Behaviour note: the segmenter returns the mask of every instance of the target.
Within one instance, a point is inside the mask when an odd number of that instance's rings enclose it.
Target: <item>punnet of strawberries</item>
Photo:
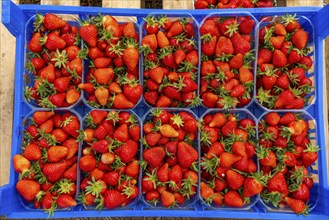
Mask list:
[[[143,157],[142,166],[143,170],[142,187],[143,198],[146,203],[152,206],[156,206],[160,205],[166,207],[182,207],[190,205],[195,199],[197,194],[198,173],[198,152],[196,139],[198,131],[198,124],[192,113],[187,111],[172,111],[161,109],[152,109],[145,119],[143,127]]]
[[[313,203],[310,203],[310,191],[313,185],[313,180],[311,174],[307,171],[312,168],[312,164],[317,161],[319,148],[315,144],[315,138],[310,138],[310,129],[315,129],[310,127],[311,123],[306,115],[302,114],[288,112],[284,113],[271,112],[262,117],[258,125],[259,135],[259,146],[257,153],[260,165],[260,169],[267,181],[266,187],[261,193],[261,197],[263,201],[267,206],[275,208],[281,208],[288,206],[293,211],[298,214],[307,214],[309,207]]]
[[[267,7],[273,7],[274,5],[272,0],[195,0],[194,5],[195,9],[219,9],[238,8],[248,8]]]
[[[223,108],[225,109],[245,106],[250,103],[252,97],[254,85],[253,67],[254,53],[253,45],[255,21],[250,17],[246,16],[234,17],[224,17],[212,16],[204,20],[200,28],[201,50],[202,54],[201,63],[200,95],[204,106],[210,108]]]
[[[79,84],[79,88],[84,90],[84,97],[87,103],[94,108],[131,109],[137,104],[141,97],[143,92],[143,88],[139,81],[139,55],[138,47],[139,37],[137,24],[133,22],[120,22],[115,18],[109,15],[99,15],[99,16],[91,18],[82,22],[79,32],[80,36],[84,41],[86,57],[89,61],[89,70],[86,75],[84,83]]]
[[[80,98],[80,90],[77,86],[81,83],[82,73],[83,71],[80,46],[80,41],[78,35],[78,28],[73,24],[53,14],[44,14],[46,15],[37,14],[33,25],[34,29],[31,37],[28,41],[28,51],[25,64],[27,73],[26,74],[32,82],[24,87],[24,99],[29,103],[37,107],[55,109],[53,108],[69,107],[78,102]]]
[[[14,170],[21,175],[15,186],[20,196],[28,203],[33,204],[35,208],[46,210],[49,214],[53,214],[54,210],[68,208],[76,206],[75,198],[77,189],[76,183],[77,179],[77,166],[79,143],[79,138],[80,122],[77,116],[68,111],[63,112],[37,111],[30,117],[24,120],[28,124],[23,133],[22,150],[21,154],[16,154],[13,158],[13,162]]]
[[[234,112],[233,113],[217,111],[213,111],[206,114],[200,121],[200,133],[201,155],[202,157],[200,161],[201,173],[200,194],[203,202],[212,207],[242,207],[254,202],[256,196],[262,191],[265,184],[261,173],[257,172],[257,165],[255,161],[256,143],[255,145],[256,132],[255,121],[245,113]]]
[[[79,201],[85,208],[92,207],[100,210],[104,208],[111,209],[131,204],[139,196],[138,183],[138,179],[140,167],[139,162],[139,155],[140,123],[136,115],[133,113],[125,111],[117,111],[93,110],[85,117],[84,124],[84,141],[85,143],[79,163],[82,174],[80,186],[81,191]]]
[[[197,93],[198,87],[197,82],[199,58],[198,56],[196,22],[190,17],[183,17],[177,18],[162,16],[157,17],[148,15],[145,19],[143,27],[143,37],[141,41],[141,49],[144,59],[143,65],[144,89],[144,99],[149,105],[159,107],[194,107],[199,105],[200,101]]]
[[[269,23],[267,19],[273,20],[269,17],[261,22],[265,25],[259,30],[259,46],[257,64],[257,94],[256,98],[261,105],[267,108],[274,109],[301,109],[312,102],[314,96],[309,95],[314,89],[313,81],[307,72],[313,67],[313,62],[312,58],[309,54],[311,50],[310,40],[311,34],[302,27],[312,25],[304,18],[298,18],[294,15],[288,14],[277,18],[274,21]],[[300,20],[304,23],[302,26]]]

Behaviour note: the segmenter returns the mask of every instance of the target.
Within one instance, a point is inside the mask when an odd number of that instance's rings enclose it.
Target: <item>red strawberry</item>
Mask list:
[[[300,214],[307,213],[307,207],[305,203],[301,200],[290,198],[291,197],[286,197],[285,200],[288,205],[295,213]]]
[[[232,40],[232,44],[234,48],[234,53],[236,54],[240,53],[244,55],[246,53],[250,51],[251,47],[249,42],[238,33],[234,33],[231,39]]]
[[[289,194],[289,190],[283,173],[282,172],[278,172],[268,181],[267,188],[269,192],[278,192],[286,196]]]
[[[40,185],[36,181],[30,180],[19,180],[16,185],[16,188],[18,192],[26,201],[30,202],[34,200],[40,192]]]
[[[88,43],[90,47],[96,47],[98,39],[97,38],[97,34],[98,32],[96,26],[92,24],[87,24],[89,23],[85,24],[79,29],[79,33],[82,39]]]
[[[54,30],[63,27],[67,22],[62,19],[56,15],[54,14],[49,13],[44,16],[42,21],[45,28],[49,30]],[[38,16],[37,17],[38,19]]]
[[[279,96],[276,101],[275,103],[275,107],[278,108],[282,108],[287,105],[291,104],[294,100],[295,98],[293,93],[289,90],[284,90]]]
[[[161,194],[161,202],[163,206],[168,207],[172,206],[175,202],[175,198],[174,194],[171,193],[167,191],[163,191]]]
[[[307,32],[301,29],[300,29],[296,31],[293,35],[291,40],[294,46],[298,48],[298,49],[302,49],[305,48],[308,42],[308,39],[309,37]]]
[[[118,153],[117,153],[123,163],[127,163],[131,161],[135,156],[138,150],[138,145],[135,141],[129,140],[127,140],[127,142],[119,147],[118,149]]]
[[[42,51],[43,49],[43,47],[41,43],[40,42],[41,38],[41,34],[37,32],[38,33],[33,34],[33,35],[30,41],[29,42],[28,46],[29,50],[31,50],[33,52],[38,53]]]
[[[73,207],[77,205],[76,201],[71,197],[73,196],[63,194],[61,195],[57,198],[56,202],[58,206],[58,207],[63,208]]]
[[[243,205],[243,201],[240,195],[235,191],[231,191],[227,192],[224,196],[224,204],[230,207],[242,207]]]
[[[226,178],[228,185],[231,189],[236,190],[238,189],[243,185],[244,181],[244,177],[240,174],[232,170],[228,170],[226,173]]]
[[[67,168],[67,166],[65,163],[61,163],[62,162],[58,163],[51,163],[45,164],[43,168],[42,167],[42,171],[47,178],[50,182],[55,182],[62,178],[62,177],[64,173]]]
[[[120,191],[114,190],[107,190],[104,195],[104,203],[105,207],[109,209],[113,209],[119,206],[125,201],[126,197],[119,192]]]
[[[280,68],[284,67],[287,63],[287,59],[283,52],[279,50],[275,49],[273,53],[273,61],[272,59],[273,64],[275,67]]]
[[[148,149],[144,151],[143,156],[144,160],[152,167],[158,167],[161,163],[165,157],[167,155],[162,147],[154,147],[149,149]]]
[[[197,161],[198,157],[198,152],[190,145],[184,142],[179,142],[178,144],[177,155],[179,163],[182,167],[186,167],[187,168],[191,166],[193,162]]]

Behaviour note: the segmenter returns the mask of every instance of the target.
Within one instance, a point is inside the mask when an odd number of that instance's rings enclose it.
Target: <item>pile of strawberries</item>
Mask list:
[[[260,122],[258,126],[259,130],[259,147],[257,150],[257,154],[260,164],[260,168],[264,176],[268,181],[265,190],[261,193],[261,197],[266,204],[270,204],[276,207],[283,207],[287,205],[298,214],[307,214],[308,208],[308,204],[310,197],[310,190],[313,185],[313,179],[309,174],[307,169],[318,159],[318,152],[319,148],[312,143],[309,138],[309,124],[297,114],[291,112],[279,114],[275,112],[270,112]]]
[[[16,189],[25,201],[34,203],[34,208],[41,208],[52,214],[56,208],[67,208],[75,206],[77,204],[75,200],[76,190],[78,149],[79,147],[78,131],[80,127],[79,119],[74,114],[67,112],[62,114],[44,111],[38,111],[33,114],[33,117],[27,119],[29,124],[24,131],[22,149],[22,153],[14,155],[13,160],[14,170],[21,174],[21,178],[16,185]]]
[[[143,92],[143,88],[139,83],[139,56],[138,45],[139,35],[133,22],[120,23],[113,17],[109,15],[100,15],[83,22],[79,30],[79,34],[86,44],[86,51],[89,62],[89,70],[84,83],[78,86],[85,91],[85,98],[88,104],[93,107],[98,108],[132,109],[140,99]]]
[[[24,87],[24,97],[27,102],[34,103],[40,107],[52,109],[62,107],[68,107],[76,103],[80,97],[80,91],[77,86],[81,83],[82,71],[82,60],[80,57],[80,42],[77,36],[78,31],[76,26],[71,26],[70,23],[53,14],[47,14],[45,15],[37,14],[36,19],[33,25],[34,29],[32,36],[27,46],[29,51],[26,66],[27,71],[33,75],[33,85]]]
[[[201,174],[200,193],[202,198],[205,203],[211,206],[220,206],[224,205],[230,207],[241,207],[246,204],[249,204],[252,197],[260,193],[263,189],[264,182],[262,177],[257,171],[257,166],[254,160],[256,151],[254,142],[256,133],[255,122],[248,118],[239,119],[239,116],[230,113],[216,112],[205,115],[201,121],[201,150],[202,156],[200,164],[201,168]]]
[[[139,150],[140,128],[139,122],[135,114],[127,112],[96,110],[92,110],[85,118],[84,140],[86,144],[82,153],[83,155],[79,161],[80,169],[84,173],[80,186],[82,192],[80,196],[80,201],[85,207],[90,206],[95,206],[100,210],[104,206],[109,209],[113,209],[119,206],[125,206],[129,204],[138,197],[138,191],[139,161],[138,154]]]
[[[258,64],[257,75],[257,98],[260,104],[267,108],[276,109],[302,109],[308,102],[307,96],[313,89],[312,80],[305,75],[308,70],[312,67],[313,61],[309,55],[310,49],[308,44],[309,40],[309,33],[304,30],[295,15],[286,15],[281,17],[280,21],[268,25],[260,29],[259,34],[259,48],[257,64]]]
[[[164,16],[160,17],[149,16],[145,19],[144,30],[144,36],[141,42],[144,59],[143,65],[144,73],[144,100],[150,105],[158,107],[183,107],[187,106],[192,107],[199,105],[200,102],[197,93],[198,88],[197,81],[198,57],[197,44],[195,29],[195,23],[191,19],[186,17],[177,19],[170,19]]]
[[[195,9],[212,9],[237,8],[245,8],[264,7],[273,7],[273,3],[272,0],[196,0],[194,4]]]
[[[160,200],[162,205],[166,207],[183,206],[190,204],[195,198],[197,192],[198,174],[198,154],[196,141],[198,129],[197,121],[191,113],[184,111],[177,113],[159,109],[153,109],[143,127],[144,134],[142,142],[143,144],[143,160],[142,165],[143,169],[142,188],[142,192],[144,194],[144,200],[151,205],[156,206]]]
[[[200,95],[204,106],[211,108],[233,108],[237,106],[242,107],[250,103],[254,85],[253,80],[253,68],[254,52],[252,49],[254,21],[251,17],[210,17],[204,21],[200,28],[202,58],[200,88]]]

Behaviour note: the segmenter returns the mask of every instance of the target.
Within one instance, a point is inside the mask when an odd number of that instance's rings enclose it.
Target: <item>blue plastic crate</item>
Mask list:
[[[315,90],[317,97],[313,105],[301,111],[305,111],[315,119],[317,127],[316,140],[321,149],[319,153],[318,169],[311,171],[318,175],[319,180],[312,192],[312,196],[318,200],[316,205],[309,215],[309,219],[329,220],[329,201],[328,170],[326,166],[326,154],[324,118],[324,99],[322,95],[325,88],[323,81],[324,73],[323,63],[324,59],[324,40],[329,34],[329,6],[324,7],[268,8],[223,10],[180,10],[116,9],[88,7],[60,6],[16,5],[9,0],[2,0],[2,22],[16,38],[15,91],[14,115],[12,149],[11,156],[20,152],[21,135],[23,118],[29,114],[33,109],[24,102],[22,93],[24,82],[23,78],[25,53],[25,40],[28,20],[37,13],[74,14],[82,18],[101,13],[116,16],[136,17],[138,25],[142,23],[144,17],[151,13],[168,15],[173,14],[178,15],[191,14],[200,24],[204,17],[212,13],[227,14],[251,13],[258,20],[264,16],[282,15],[288,13],[297,13],[297,16],[304,16],[312,22],[314,27],[314,49],[315,65],[314,74],[317,84]],[[149,209],[140,198],[134,206],[113,210],[83,210],[83,206],[76,206],[70,211],[64,210],[56,211],[54,218],[75,217],[132,217],[136,216],[193,217],[235,218],[268,219],[290,219],[303,218],[292,213],[268,211],[262,203],[258,202],[249,210],[206,209],[199,199],[192,207],[185,209],[161,209],[155,208]],[[15,188],[18,177],[11,163],[9,184],[0,188],[0,215],[4,215],[10,218],[47,218],[47,213],[36,209],[29,210],[25,208]],[[247,108],[257,119],[266,111],[254,102]],[[133,110],[141,118],[150,109],[142,100]],[[91,110],[81,101],[73,109],[83,117]],[[205,112],[206,108],[201,107],[191,109],[199,118]]]

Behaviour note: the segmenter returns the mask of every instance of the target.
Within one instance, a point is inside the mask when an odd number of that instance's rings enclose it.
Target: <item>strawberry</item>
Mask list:
[[[221,165],[224,167],[229,167],[236,162],[242,158],[239,156],[237,156],[233,154],[224,152],[220,156]]]
[[[32,144],[30,144],[26,146],[23,154],[24,158],[25,158],[30,161],[35,161],[40,159],[42,155],[42,153],[40,147],[36,144],[30,143]]]
[[[308,40],[309,37],[307,32],[301,29],[297,30],[292,36],[292,39],[291,40],[293,45],[299,49],[302,49],[306,47]]]
[[[114,103],[113,104],[114,108],[121,109],[126,109],[133,108],[134,106],[134,104],[130,101],[129,100],[125,95],[121,94],[117,94],[114,99]]]
[[[243,205],[243,201],[240,195],[235,191],[228,191],[224,196],[224,203],[226,206],[233,207],[242,207]]]
[[[42,171],[47,178],[50,182],[55,182],[62,178],[62,177],[64,173],[67,168],[67,165],[65,163],[61,163],[61,162],[59,163],[45,164],[43,168],[42,167]]]
[[[228,170],[226,173],[226,177],[228,185],[231,189],[236,190],[242,186],[244,182],[244,177],[240,174],[232,170]]]
[[[234,33],[231,39],[235,54],[240,53],[244,55],[245,53],[249,52],[251,48],[250,43],[246,40],[238,33]]]
[[[53,146],[49,148],[47,152],[47,157],[49,162],[55,163],[60,161],[66,157],[68,153],[68,149],[67,147],[59,146]]]
[[[129,70],[132,70],[136,68],[138,64],[139,57],[139,53],[137,49],[135,47],[136,42],[135,41],[127,40],[126,45],[127,48],[123,51],[123,59],[125,63]]]
[[[16,189],[18,192],[24,199],[25,200],[29,202],[33,201],[40,193],[40,184],[32,180],[19,180],[16,185]]]
[[[96,166],[96,161],[94,157],[90,155],[86,155],[82,157],[81,158],[79,162],[80,168],[83,172],[89,172],[95,168]]]
[[[63,195],[61,195],[57,198],[56,203],[59,206],[57,207],[64,208],[73,207],[77,205],[76,201],[71,197],[73,196],[67,195],[61,194]]]
[[[301,155],[303,164],[306,167],[310,166],[318,159],[318,155],[317,151],[319,151],[319,148],[313,145],[308,145],[306,149],[303,151]]]
[[[290,90],[285,90],[281,93],[280,94],[275,103],[275,107],[277,108],[281,108],[293,102],[295,98],[293,94]]]
[[[283,173],[282,172],[278,172],[268,181],[267,188],[269,192],[278,192],[284,195],[285,196],[287,196],[289,193],[288,187]]]
[[[291,197],[286,197],[285,200],[288,205],[295,213],[300,214],[307,213],[307,207],[305,203],[301,200],[290,198]]]
[[[192,163],[196,161],[198,157],[198,152],[190,145],[184,142],[179,142],[178,145],[177,153],[179,164],[183,167],[189,167],[193,164]]]
[[[40,22],[39,20],[41,17],[41,22],[42,22],[44,27],[49,30],[54,30],[62,27],[68,23],[59,17],[57,15],[48,13],[42,19],[42,15],[38,16],[37,17],[38,22]]]
[[[171,193],[167,191],[163,191],[161,194],[161,201],[162,205],[166,206],[164,207],[169,207],[173,205],[174,205],[175,201],[175,197],[174,194]]]
[[[279,68],[284,67],[287,63],[287,59],[285,55],[281,51],[276,49],[275,51],[274,49],[273,55],[273,59],[272,61],[274,66]]]
[[[14,170],[19,173],[22,173],[23,176],[24,174],[29,172],[30,166],[31,165],[30,161],[21,155],[20,154],[16,154],[13,158],[13,162]]]
[[[219,57],[223,55],[224,54],[233,54],[234,52],[234,50],[232,42],[229,38],[224,37],[220,37],[217,42],[215,52],[216,57]]]
[[[97,41],[98,41],[97,36],[97,29],[95,25],[86,23],[79,29],[79,33],[82,39],[88,43],[91,47],[96,47]]]
[[[119,147],[118,149],[118,153],[117,153],[120,158],[121,159],[123,163],[127,163],[131,161],[135,156],[138,150],[138,145],[135,141],[129,140],[127,140],[127,142]]]
[[[28,46],[29,50],[31,50],[33,52],[38,53],[42,51],[43,49],[43,47],[41,43],[40,44],[41,37],[42,37],[40,33],[36,32],[38,33],[33,34],[33,35],[30,41],[29,42]]]
[[[163,148],[161,147],[155,147],[148,149],[144,151],[143,156],[144,160],[152,167],[158,167],[164,158],[165,156],[165,152]]]

